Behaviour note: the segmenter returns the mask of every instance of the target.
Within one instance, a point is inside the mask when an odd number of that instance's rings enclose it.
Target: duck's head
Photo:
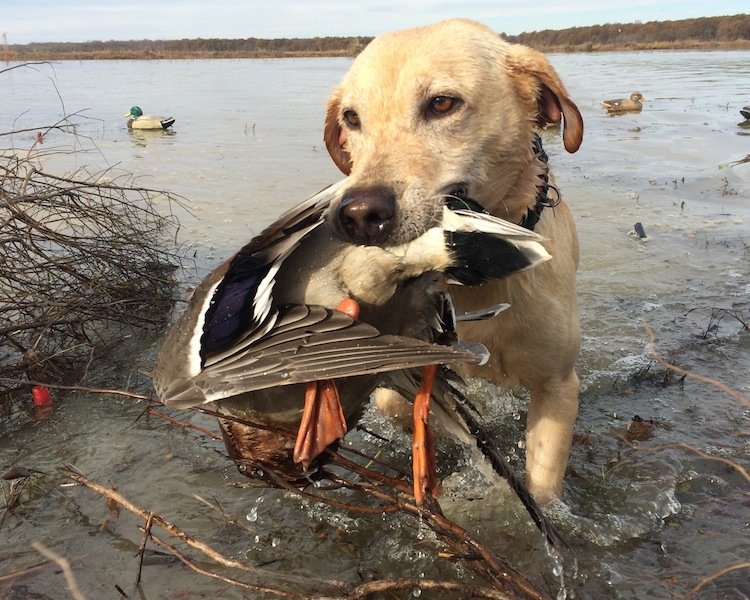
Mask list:
[[[143,115],[142,109],[138,106],[132,106],[129,112],[123,116],[127,117],[137,118]]]
[[[642,93],[638,92],[633,92],[630,96],[630,100],[634,101],[635,102],[641,102],[643,101],[643,97]]]

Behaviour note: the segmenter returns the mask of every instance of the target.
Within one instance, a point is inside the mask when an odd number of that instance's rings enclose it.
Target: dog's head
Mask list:
[[[459,191],[479,201],[497,215],[509,219],[532,203],[540,167],[531,148],[535,125],[564,123],[563,138],[567,151],[576,152],[582,140],[583,124],[580,113],[545,56],[527,47],[507,43],[487,27],[471,21],[455,19],[425,27],[386,34],[373,40],[357,58],[329,100],[324,132],[325,143],[334,162],[350,179],[337,210],[339,229],[345,237],[357,243],[386,245],[408,241],[420,235],[440,217],[445,195]]]

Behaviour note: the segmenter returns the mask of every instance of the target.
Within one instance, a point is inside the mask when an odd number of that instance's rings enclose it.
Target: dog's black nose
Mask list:
[[[356,187],[349,190],[344,194],[338,213],[338,217],[340,228],[344,237],[349,241],[357,244],[372,245],[383,243],[390,235],[392,231],[396,212],[396,195],[390,188],[383,186],[368,186],[366,187]]]

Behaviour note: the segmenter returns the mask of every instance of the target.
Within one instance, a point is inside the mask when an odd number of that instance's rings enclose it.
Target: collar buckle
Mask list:
[[[542,140],[538,133],[535,132],[532,146],[536,158],[542,163],[543,169],[539,176],[540,182],[537,186],[537,191],[535,199],[535,205],[528,209],[527,213],[521,220],[520,225],[532,231],[540,220],[542,212],[545,207],[552,208],[556,207],[561,201],[561,195],[558,188],[549,182],[549,176],[548,157],[542,146]],[[549,191],[554,192],[554,197],[550,198]]]

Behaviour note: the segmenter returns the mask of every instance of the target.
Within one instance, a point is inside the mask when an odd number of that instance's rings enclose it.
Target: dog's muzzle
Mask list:
[[[379,245],[387,241],[393,231],[396,214],[396,196],[393,190],[384,186],[353,187],[343,195],[337,217],[338,230],[342,238],[352,243],[364,245]]]

